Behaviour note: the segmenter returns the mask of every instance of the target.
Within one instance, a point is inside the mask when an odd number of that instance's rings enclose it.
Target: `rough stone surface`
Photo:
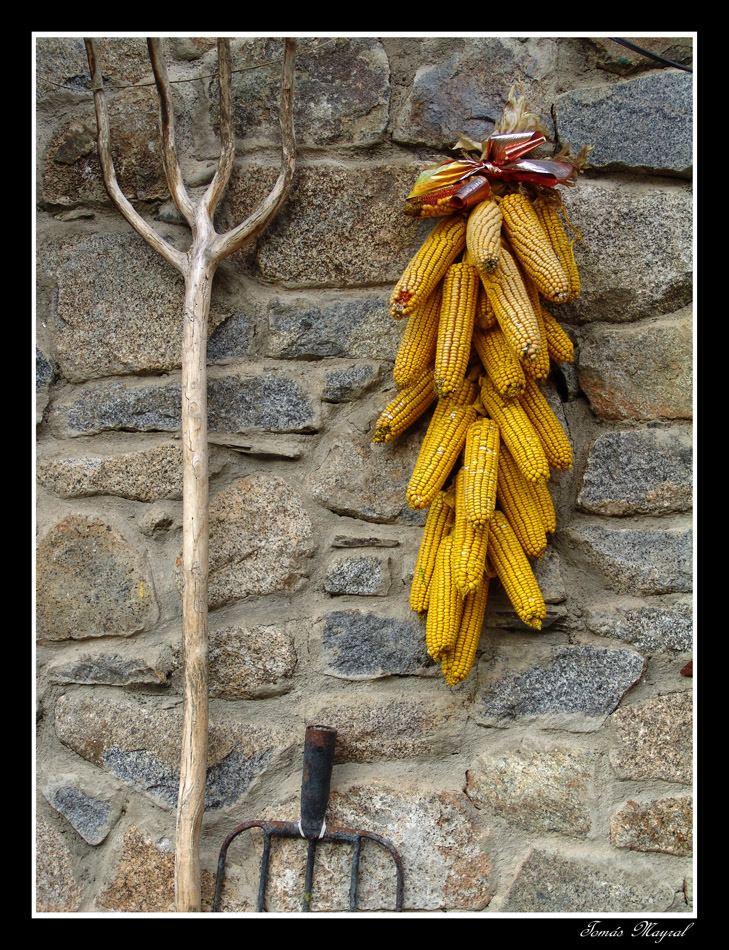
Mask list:
[[[140,685],[144,684],[162,686],[167,685],[169,676],[174,667],[174,661],[170,651],[163,648],[156,651],[148,650],[142,656],[133,651],[130,656],[112,652],[64,651],[63,656],[51,661],[46,668],[50,682],[61,684],[69,684],[74,683],[88,685],[99,684],[121,686]]]
[[[39,461],[36,469],[38,482],[44,488],[62,497],[75,498],[99,494],[113,495],[146,502],[163,498],[182,498],[182,449],[178,443],[109,457],[87,455],[76,457],[56,458]]]
[[[105,883],[95,902],[96,909],[113,912],[169,914],[175,912],[175,856],[168,842],[154,840],[151,834],[132,824],[124,836],[121,853],[113,874]],[[201,873],[202,911],[210,911],[214,890],[214,877],[204,868]]]
[[[560,541],[585,558],[589,566],[601,574],[610,588],[621,593],[650,595],[691,592],[693,585],[693,538],[691,527],[658,527],[630,528],[610,525],[579,523],[558,532]]]
[[[674,897],[674,888],[649,873],[616,868],[614,861],[596,860],[586,855],[579,859],[540,849],[533,849],[518,871],[501,908],[504,912],[525,913],[614,913],[619,914],[667,911]]]
[[[578,507],[584,511],[607,515],[658,514],[690,510],[692,503],[693,450],[691,434],[681,429],[672,428],[617,431],[599,435],[592,445],[577,500]]]
[[[99,518],[91,516],[71,515],[50,529],[39,542],[36,554],[36,635],[39,640],[59,640],[106,636],[130,636],[144,629],[157,618],[158,612],[153,583],[143,555],[133,547],[119,531]]]
[[[175,809],[179,787],[180,740],[182,725],[182,711],[179,705],[171,708],[156,697],[141,697],[137,700],[105,695],[94,691],[93,695],[75,693],[62,695],[56,704],[55,725],[59,740],[88,761],[104,769],[121,781],[144,793],[163,809]],[[214,811],[237,802],[250,786],[290,745],[289,740],[265,727],[238,722],[228,716],[223,720],[213,712],[211,716],[205,807]]]
[[[624,323],[676,312],[691,305],[693,293],[692,230],[693,224],[693,195],[688,185],[664,182],[650,187],[635,181],[613,181],[601,179],[581,179],[578,187],[566,190],[563,195],[569,219],[583,236],[575,246],[575,255],[582,279],[582,292],[574,302],[560,306],[558,314],[564,321]]]
[[[81,900],[82,892],[74,874],[70,852],[63,839],[51,822],[39,814],[36,818],[36,852],[35,856],[36,878],[36,895],[35,908],[37,913],[77,913]]]
[[[328,594],[336,595],[383,596],[388,593],[391,581],[389,559],[374,555],[340,558],[330,565],[324,581],[324,589]]]
[[[690,653],[693,646],[693,606],[691,602],[664,603],[657,606],[590,605],[585,620],[586,629],[595,634],[629,643],[645,654],[676,653]]]
[[[307,560],[314,550],[312,523],[299,494],[280,476],[256,474],[240,479],[210,500],[210,564],[209,597],[211,608],[254,594],[261,595],[283,590],[294,590],[308,573]]]
[[[589,157],[590,164],[597,169],[643,171],[689,177],[693,166],[693,83],[691,74],[684,71],[664,69],[651,74],[634,78],[618,84],[613,83],[572,90],[556,99],[554,107],[559,141],[594,145]],[[646,128],[652,129],[654,134],[646,135]]]
[[[478,724],[504,727],[518,720],[538,719],[545,727],[559,723],[565,728],[586,729],[596,728],[616,707],[624,695],[641,677],[644,667],[643,657],[629,650],[608,650],[585,646],[560,648],[550,651],[543,663],[522,671],[510,670],[489,675],[481,685],[474,709],[474,716]]]
[[[394,360],[403,330],[397,321],[393,321],[388,308],[387,293],[374,297],[355,296],[344,300],[318,295],[315,301],[308,296],[275,297],[268,306],[268,335],[265,355],[275,358],[288,359],[319,359],[330,357],[380,359]]]
[[[425,645],[423,626],[415,619],[403,620],[388,616],[382,616],[358,610],[340,610],[330,612],[322,619],[321,644],[326,673],[346,679],[365,679],[417,673],[431,664]]]
[[[480,754],[468,770],[466,791],[472,803],[529,832],[559,832],[578,837],[585,837],[591,829],[590,805],[595,761],[594,753],[566,747],[551,747],[546,749],[508,748]]]
[[[693,415],[693,370],[692,353],[693,339],[691,313],[685,310],[670,317],[647,320],[627,327],[604,324],[596,324],[580,329],[578,373],[581,386],[595,414],[601,419],[638,421],[691,419]]]
[[[490,902],[494,887],[492,861],[489,852],[489,837],[467,797],[459,791],[424,792],[420,784],[397,785],[375,780],[332,792],[328,814],[329,824],[372,831],[390,840],[402,858],[404,875],[403,907],[407,911],[476,911],[484,909]],[[312,911],[347,911],[351,861],[351,847],[322,841],[317,850],[317,867],[312,895]],[[300,842],[285,841],[272,857],[271,874],[266,907],[271,912],[293,912],[299,910],[306,861]],[[395,903],[395,871],[392,859],[386,850],[370,842],[363,843],[358,907],[364,912],[393,910]],[[297,805],[294,801],[278,810],[268,809],[266,817],[277,818],[291,814]]]
[[[690,855],[693,850],[693,800],[691,795],[654,800],[646,803],[637,803],[631,800],[610,819],[610,839],[614,847],[644,852],[658,852],[676,855]]]
[[[210,683],[210,696],[226,699],[247,699],[283,695],[292,688],[292,677],[298,665],[292,624],[250,626],[232,625],[210,631],[209,659]]]
[[[524,92],[530,102],[549,124],[549,110],[546,106],[540,81],[556,66],[553,49],[536,37],[525,42],[513,37],[478,37],[466,44],[457,39],[437,40],[411,39],[410,44],[425,48],[418,51],[422,62],[428,63],[417,69],[406,99],[393,118],[393,135],[396,141],[411,144],[423,144],[441,149],[451,149],[459,132],[464,131],[479,142],[494,130],[494,122],[501,114],[506,96],[517,75],[522,79]]]
[[[428,702],[421,694],[403,697],[403,688],[394,700],[375,694],[358,694],[345,702],[335,700],[318,708],[315,722],[325,722],[338,730],[336,762],[375,762],[383,760],[398,760],[432,754],[437,750],[441,754],[448,749],[456,751],[458,747],[459,710],[446,698],[437,702]]]
[[[181,276],[135,234],[119,236],[100,235],[89,238],[73,249],[58,270],[56,354],[61,373],[66,379],[76,382],[111,375],[140,372],[161,372],[179,367],[182,335],[182,302],[184,298],[184,284]]]
[[[115,165],[120,186],[131,201],[162,200],[170,197],[160,156],[161,145],[154,90],[139,89],[134,91],[129,90],[115,97],[114,113],[112,117]],[[49,205],[72,207],[83,202],[104,203],[109,201],[104,184],[96,147],[96,125],[92,116],[83,120],[76,119],[58,128],[46,151],[42,179],[42,198]],[[88,76],[88,62],[84,71]]]
[[[76,774],[53,775],[44,785],[43,794],[51,805],[66,818],[76,831],[90,845],[100,845],[106,838],[121,814],[121,803],[116,795],[109,793],[102,799],[96,790],[87,789]]]
[[[254,345],[256,334],[256,327],[253,319],[244,313],[233,313],[218,325],[211,334],[207,346],[207,358],[209,363],[219,363],[248,357],[254,354]]]
[[[298,147],[312,149],[334,146],[350,148],[371,146],[381,141],[387,124],[390,87],[388,61],[379,39],[368,37],[299,39],[296,63],[296,94],[294,102],[294,118]],[[233,97],[236,131],[247,148],[278,144],[279,65],[282,55],[282,41],[272,38],[237,38],[232,43],[234,63],[273,63],[270,69],[242,69],[233,76]]]
[[[616,710],[612,718],[614,732],[610,756],[611,764],[618,778],[639,781],[656,779],[687,784],[692,783],[693,733],[693,702],[691,692],[681,692],[656,697]]]
[[[360,397],[378,381],[382,378],[382,374],[377,366],[370,364],[355,364],[342,369],[335,369],[326,373],[325,380],[325,387],[321,397],[328,402],[352,402]]]
[[[275,432],[312,432],[319,426],[319,408],[298,380],[277,372],[265,371],[254,376],[229,376],[208,378],[208,421],[211,430],[237,432],[252,429],[262,429]],[[151,431],[177,431],[181,424],[181,391],[179,383],[154,384],[126,383],[87,386],[70,403],[67,414],[67,423],[71,434],[88,434],[117,430],[144,432]]]
[[[283,282],[292,286],[353,287],[394,283],[433,225],[432,221],[403,220],[401,205],[420,169],[416,166],[366,164],[358,167],[337,162],[322,162],[298,168],[290,195],[284,207],[250,251],[263,279],[269,282]],[[277,169],[246,166],[245,177],[233,176],[229,189],[230,219],[240,221],[250,212],[276,179]]]
[[[423,524],[427,513],[410,510],[405,499],[406,488],[419,452],[425,428],[424,424],[416,424],[393,442],[382,445],[372,445],[370,434],[350,429],[343,432],[331,433],[323,440],[318,450],[314,469],[309,479],[309,486],[314,498],[326,507],[338,513],[373,522]]]

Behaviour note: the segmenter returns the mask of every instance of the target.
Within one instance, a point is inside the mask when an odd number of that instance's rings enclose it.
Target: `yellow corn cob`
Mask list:
[[[496,487],[500,446],[499,429],[494,421],[486,417],[480,417],[468,427],[464,448],[463,473],[464,510],[467,518],[472,524],[485,525],[489,521],[494,509],[496,500]]]
[[[439,399],[450,395],[465,377],[471,350],[471,343],[480,281],[477,270],[469,264],[461,262],[450,265],[442,281],[442,298],[437,335],[435,363],[435,386]]]
[[[499,454],[498,467],[497,497],[500,508],[512,527],[523,549],[529,557],[540,558],[544,552],[547,544],[547,538],[541,510],[537,503],[531,483],[527,481],[518,467],[508,449],[503,446]]]
[[[463,681],[468,675],[475,659],[485,614],[489,587],[489,578],[484,574],[476,588],[464,597],[462,619],[456,639],[452,647],[442,653],[441,664],[447,686],[454,686]]]
[[[497,267],[501,253],[500,239],[502,222],[502,217],[499,205],[495,199],[491,198],[477,204],[469,213],[466,235],[466,244],[469,254],[480,273],[487,274],[493,272]]]
[[[453,529],[451,534],[452,538],[451,556],[455,582],[458,589],[462,596],[475,589],[483,576],[485,569],[488,532],[488,524],[478,525],[468,520],[465,508],[464,483],[464,472],[462,467],[455,478],[455,517]]]
[[[430,598],[426,621],[426,647],[429,654],[436,661],[440,660],[443,650],[450,648],[456,640],[463,612],[463,599],[456,586],[453,574],[451,558],[452,534],[443,537],[439,545],[431,585]]]
[[[524,367],[507,343],[502,330],[498,325],[486,331],[474,330],[473,339],[473,345],[489,377],[500,394],[509,398],[513,398],[521,394],[526,384]]]
[[[538,435],[548,462],[551,468],[562,471],[572,468],[572,449],[568,438],[564,430],[538,385],[534,380],[527,378],[527,383],[519,401]]]
[[[439,491],[431,504],[423,531],[410,591],[410,607],[420,615],[428,609],[430,584],[433,574],[438,546],[445,535],[449,533],[453,523],[455,511],[453,501],[445,491]]]
[[[431,367],[414,383],[400,392],[388,404],[380,415],[376,423],[372,442],[377,444],[388,442],[397,437],[421,416],[437,398],[434,387],[434,371]]]
[[[484,331],[489,329],[497,324],[496,314],[485,290],[482,283],[478,296],[475,320],[475,326]]]
[[[503,197],[500,203],[500,208],[503,218],[504,230],[515,253],[527,273],[535,282],[541,294],[548,300],[559,303],[568,301],[570,293],[570,285],[568,276],[549,239],[529,198],[524,193],[514,192]]]
[[[414,311],[435,289],[449,267],[464,249],[466,237],[466,219],[461,215],[451,215],[438,222],[408,264],[392,292],[390,303],[391,314],[395,318],[409,317]]]
[[[510,251],[502,243],[501,254],[498,266],[492,274],[482,274],[482,282],[495,313],[498,322],[510,346],[519,357],[530,360],[538,358],[541,350],[541,337],[539,325],[517,263]]]
[[[556,513],[549,489],[549,483],[545,481],[530,483],[536,503],[540,513],[546,534],[548,535],[556,532]]]
[[[404,331],[393,367],[393,377],[398,389],[404,389],[420,378],[428,367],[434,364],[441,298],[441,290],[440,285],[415,312],[407,319]]]
[[[542,622],[546,617],[546,607],[530,564],[511,526],[503,513],[496,509],[489,526],[489,560],[518,616],[526,624],[536,629],[541,629]]]
[[[550,372],[550,359],[547,336],[542,313],[542,308],[538,289],[533,280],[523,272],[524,281],[536,319],[539,328],[540,342],[540,352],[534,360],[521,360],[525,374],[536,380],[546,380]]]
[[[507,446],[519,467],[528,481],[547,480],[550,475],[549,464],[540,440],[519,399],[507,399],[499,394],[488,376],[483,376],[480,381],[481,387],[481,398],[485,411],[498,425],[502,442]]]
[[[542,307],[541,312],[549,356],[557,363],[567,362],[571,363],[574,359],[574,346],[571,339],[552,314]]]
[[[563,207],[561,200],[555,200],[552,196],[544,195],[535,201],[534,207],[540,222],[549,239],[551,244],[567,275],[569,284],[569,293],[568,300],[572,300],[580,294],[581,286],[581,281],[574,254],[574,243],[582,238],[579,232],[575,231],[575,237],[571,242],[566,234],[560,212]]]
[[[406,491],[406,498],[410,508],[416,510],[428,507],[437,493],[446,482],[463,448],[468,427],[476,417],[476,410],[472,403],[464,405],[452,402],[450,398],[439,401],[428,429]]]

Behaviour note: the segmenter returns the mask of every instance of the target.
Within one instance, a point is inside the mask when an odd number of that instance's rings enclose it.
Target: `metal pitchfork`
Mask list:
[[[215,893],[212,910],[218,913],[223,886],[227,851],[233,840],[244,831],[253,828],[262,828],[264,835],[256,912],[262,912],[268,875],[271,841],[273,837],[305,838],[308,842],[305,884],[301,911],[310,912],[316,847],[319,841],[345,842],[353,845],[349,900],[349,912],[356,911],[361,845],[363,840],[372,840],[390,852],[396,867],[397,882],[395,911],[401,911],[403,898],[403,872],[402,859],[390,841],[373,832],[340,827],[327,827],[325,818],[329,799],[330,785],[337,731],[330,726],[313,725],[306,728],[301,793],[301,816],[299,821],[252,820],[239,825],[224,840],[219,857]]]

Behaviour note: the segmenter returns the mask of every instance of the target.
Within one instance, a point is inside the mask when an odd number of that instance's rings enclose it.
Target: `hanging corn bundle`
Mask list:
[[[398,393],[376,420],[373,443],[389,442],[435,405],[406,493],[411,509],[429,509],[411,586],[410,607],[425,619],[427,649],[451,687],[466,679],[475,659],[491,580],[497,577],[521,622],[539,631],[547,611],[531,564],[544,554],[549,534],[555,531],[555,513],[548,487],[549,473],[572,467],[570,441],[540,388],[553,363],[572,362],[573,343],[547,307],[572,301],[581,291],[573,248],[580,236],[569,223],[557,186],[571,186],[586,165],[587,147],[574,157],[567,150],[554,159],[524,158],[547,139],[542,124],[512,87],[500,122],[490,137],[480,144],[461,134],[456,146],[465,156],[427,169],[419,176],[403,210],[408,216],[440,218],[404,271],[390,298],[391,316],[407,321],[393,371]]]

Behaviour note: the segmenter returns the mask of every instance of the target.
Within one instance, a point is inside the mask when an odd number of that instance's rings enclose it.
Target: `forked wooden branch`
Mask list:
[[[163,240],[124,196],[117,180],[110,148],[110,129],[102,78],[94,39],[85,40],[93,88],[98,131],[98,150],[106,188],[112,200],[133,228],[185,278],[185,293],[183,310],[181,435],[183,448],[183,578],[182,615],[184,658],[184,716],[176,830],[175,907],[178,912],[200,912],[201,906],[199,843],[205,800],[208,741],[208,563],[209,532],[208,493],[207,392],[206,356],[209,314],[213,277],[220,262],[262,231],[278,211],[289,193],[295,168],[296,152],[293,119],[293,94],[296,42],[286,38],[282,73],[280,118],[282,142],[282,159],[279,177],[268,195],[244,221],[229,231],[218,235],[213,226],[213,214],[230,180],[235,154],[235,138],[233,121],[230,40],[218,39],[221,150],[215,175],[202,198],[194,202],[185,188],[176,152],[173,105],[160,39],[149,38],[148,49],[159,97],[163,163],[168,189],[191,232],[193,241],[185,254]]]

